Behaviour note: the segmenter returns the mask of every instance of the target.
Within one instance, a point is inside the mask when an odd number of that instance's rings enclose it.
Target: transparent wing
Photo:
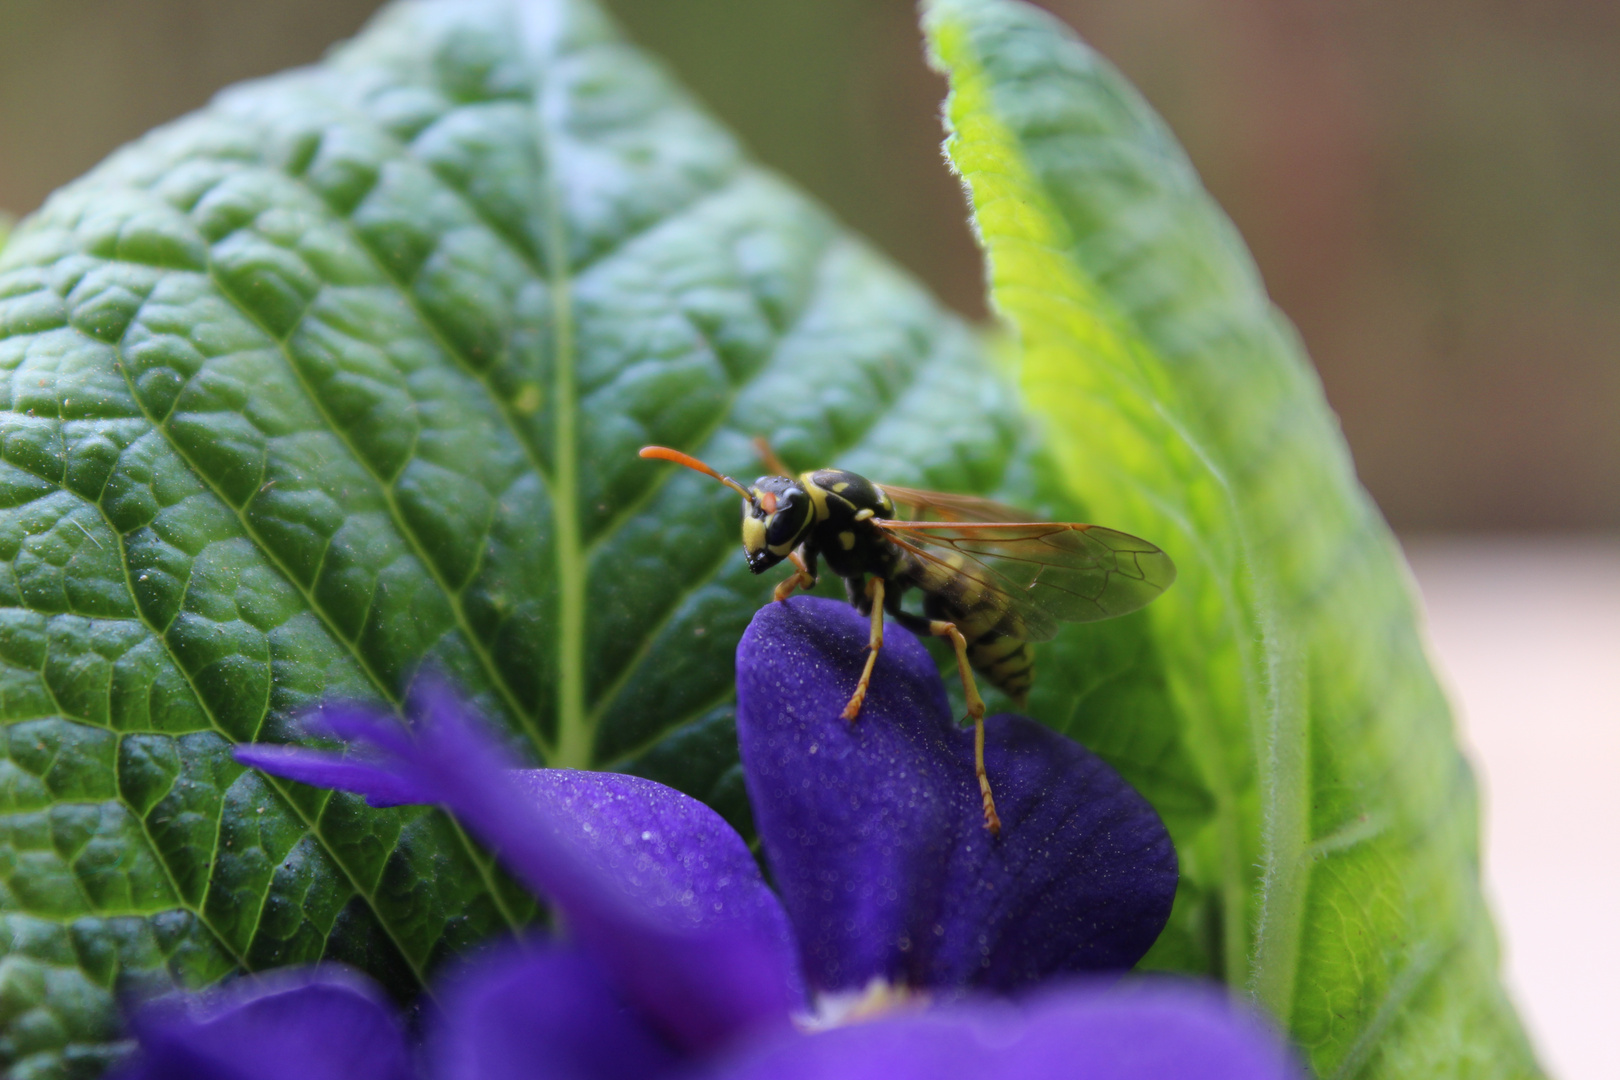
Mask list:
[[[927,521],[930,515],[936,520],[951,522],[1026,522],[1031,515],[1026,512],[982,497],[903,487],[882,483],[880,487],[897,503],[910,508],[914,519]]]
[[[876,523],[890,539],[920,558],[952,570],[952,584],[936,591],[946,600],[967,608],[989,591],[999,595],[1020,621],[1025,639],[1039,641],[1054,637],[1060,622],[1095,621],[1129,613],[1152,601],[1174,581],[1177,572],[1169,556],[1152,544],[1116,530],[1076,523],[1005,522],[914,522],[879,519]]]

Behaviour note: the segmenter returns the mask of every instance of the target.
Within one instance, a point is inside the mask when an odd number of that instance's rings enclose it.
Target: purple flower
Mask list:
[[[955,724],[934,660],[912,634],[889,629],[860,718],[851,723],[839,711],[865,659],[866,619],[848,605],[809,597],[763,608],[742,639],[738,652],[738,736],[761,841],[798,939],[810,984],[823,992],[862,986],[875,977],[938,993],[973,987],[1006,992],[1057,974],[1128,969],[1150,948],[1168,918],[1177,880],[1176,854],[1156,811],[1115,772],[1081,745],[1023,717],[1001,714],[986,719],[986,764],[1004,826],[1000,837],[986,831],[973,765],[972,731]]]
[[[364,707],[327,708],[317,724],[352,747],[349,757],[292,747],[241,747],[238,759],[287,778],[362,793],[374,804],[441,803],[557,912],[564,936],[506,944],[470,961],[436,988],[418,1053],[369,983],[329,967],[282,972],[143,1008],[131,1023],[140,1048],[124,1079],[255,1080],[260,1077],[467,1080],[669,1078],[712,1080],[866,1078],[1200,1077],[1269,1080],[1298,1076],[1285,1051],[1259,1023],[1211,991],[1171,983],[1077,981],[1078,974],[1128,969],[1146,951],[1166,919],[1176,883],[1175,855],[1156,813],[1120,777],[1083,748],[1017,716],[990,719],[986,761],[1005,825],[997,838],[982,827],[969,734],[954,725],[934,662],[911,634],[891,627],[862,715],[853,725],[839,715],[864,659],[865,621],[845,605],[801,597],[760,611],[738,649],[738,733],[760,836],[782,900],[768,888],[744,841],[707,806],[651,781],[621,774],[511,769],[463,703],[444,685],[426,684],[412,699],[413,729]]]

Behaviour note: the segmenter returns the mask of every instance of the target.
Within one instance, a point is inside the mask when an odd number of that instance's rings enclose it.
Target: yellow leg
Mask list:
[[[779,602],[784,601],[798,588],[802,587],[807,589],[813,586],[815,582],[803,557],[797,549],[788,556],[797,568],[796,573],[776,586],[773,595],[774,600]]]
[[[984,762],[984,724],[985,706],[978,692],[968,659],[966,640],[954,623],[935,620],[928,625],[931,635],[949,638],[956,654],[969,713],[975,724],[975,770],[981,793],[986,827],[993,834],[999,834],[1001,823],[997,814]]]
[[[852,695],[842,714],[845,719],[853,721],[858,716],[868,689],[878,652],[882,648],[884,619],[883,605],[884,595],[884,583],[882,578],[874,576],[867,581],[866,593],[871,602],[871,623],[869,635],[868,654],[862,674]]]

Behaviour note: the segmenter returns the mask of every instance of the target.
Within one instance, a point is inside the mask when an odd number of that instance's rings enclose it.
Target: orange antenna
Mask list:
[[[646,459],[654,459],[670,461],[709,476],[717,480],[741,494],[745,500],[752,502],[753,498],[745,488],[732,478],[721,474],[700,460],[687,454],[670,448],[658,446],[646,446],[639,451],[639,456]]]

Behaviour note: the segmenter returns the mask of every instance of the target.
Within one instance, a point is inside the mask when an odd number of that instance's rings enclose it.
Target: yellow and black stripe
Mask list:
[[[976,637],[963,633],[969,640],[968,655],[974,668],[1010,697],[1021,707],[1034,679],[1034,667],[1032,651],[1027,641],[1002,634],[993,628]]]
[[[975,577],[962,572],[968,560],[958,552],[942,552],[925,559],[914,556],[907,558],[899,576],[926,594],[925,609],[930,617],[954,622],[968,644],[968,656],[973,668],[1020,704],[1034,680],[1033,652],[1024,637],[1023,621],[1000,593],[987,587]]]

